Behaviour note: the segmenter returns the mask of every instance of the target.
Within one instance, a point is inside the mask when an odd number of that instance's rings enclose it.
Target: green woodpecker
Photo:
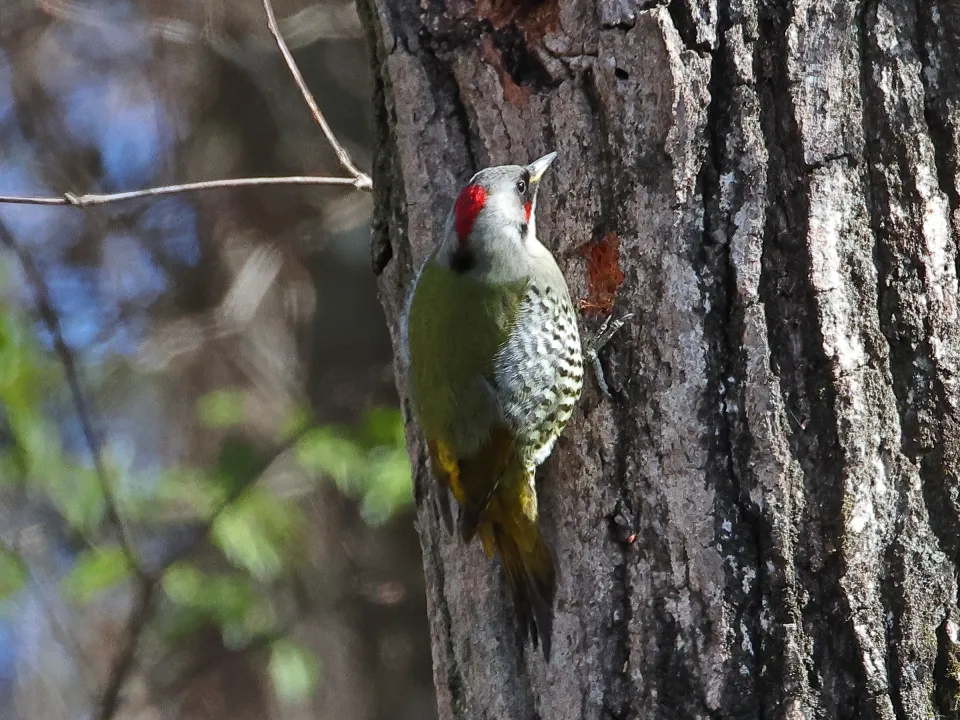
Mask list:
[[[537,239],[535,213],[539,182],[557,154],[552,153],[526,166],[510,165],[487,168],[476,174],[457,197],[442,238],[417,275],[404,318],[410,394],[416,416],[425,437],[447,527],[452,530],[447,489],[459,503],[459,534],[467,544],[478,534],[488,557],[499,553],[522,635],[541,645],[549,659],[556,579],[553,557],[539,529],[534,469],[548,457],[580,394],[584,376],[577,319],[564,278],[552,255]]]

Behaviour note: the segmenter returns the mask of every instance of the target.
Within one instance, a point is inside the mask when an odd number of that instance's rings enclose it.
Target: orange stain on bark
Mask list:
[[[608,232],[598,240],[590,242],[581,247],[581,253],[586,260],[587,270],[587,287],[588,297],[580,301],[580,308],[586,313],[600,315],[612,313],[617,293],[624,280],[624,275],[620,267],[619,256],[619,238],[615,232]]]
[[[515,25],[521,32],[528,46],[538,43],[547,34],[559,28],[559,0],[478,0],[477,9],[479,17],[489,20],[495,29],[500,29],[508,25]]]

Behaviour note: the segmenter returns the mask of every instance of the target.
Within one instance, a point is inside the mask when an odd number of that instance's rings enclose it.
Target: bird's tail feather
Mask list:
[[[554,561],[545,541],[534,524],[532,544],[527,537],[520,541],[504,525],[497,523],[483,523],[479,531],[485,548],[490,556],[495,552],[500,555],[504,574],[515,610],[520,638],[524,640],[529,637],[534,647],[541,646],[545,659],[550,659],[553,617],[553,606],[556,590],[556,574]]]
[[[431,454],[441,471],[441,484],[449,486],[460,506],[459,529],[462,540],[467,544],[478,534],[489,557],[499,554],[514,606],[521,638],[530,637],[534,646],[540,645],[546,658],[550,656],[554,600],[556,589],[556,573],[554,561],[538,526],[538,503],[533,471],[516,452],[516,438],[507,428],[491,432],[490,441],[478,452],[468,457],[457,457],[439,442]]]

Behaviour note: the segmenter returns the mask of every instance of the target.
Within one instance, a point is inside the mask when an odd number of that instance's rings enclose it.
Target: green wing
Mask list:
[[[429,449],[433,473],[442,486],[449,487],[464,511],[461,515],[461,533],[467,540],[475,532],[480,517],[513,455],[515,439],[511,430],[502,425],[492,385],[494,357],[506,342],[515,323],[518,308],[526,290],[526,283],[486,285],[430,262],[422,271],[411,302],[408,325],[412,400]],[[452,523],[445,494],[442,490],[440,500],[444,519],[450,529]]]
[[[422,270],[411,303],[408,321],[408,336],[413,399],[426,439],[451,441],[450,430],[457,424],[462,424],[467,416],[488,414],[482,405],[489,405],[490,399],[479,380],[493,377],[493,358],[506,342],[513,328],[521,301],[527,289],[527,283],[489,285],[452,271],[432,261]]]

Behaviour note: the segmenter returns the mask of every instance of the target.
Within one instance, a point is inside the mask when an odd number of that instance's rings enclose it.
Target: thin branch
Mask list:
[[[96,474],[102,491],[108,520],[116,527],[121,549],[137,573],[137,587],[132,610],[127,623],[126,639],[107,680],[97,714],[98,720],[111,720],[117,711],[121,691],[133,668],[141,637],[152,616],[158,584],[166,569],[208,537],[214,525],[223,512],[237,502],[266,470],[229,495],[205,521],[202,531],[184,548],[168,557],[156,572],[148,574],[143,568],[128,536],[111,491],[99,440],[83,390],[78,369],[72,353],[66,343],[43,276],[33,259],[19,244],[7,228],[0,222],[0,241],[16,255],[33,290],[38,314],[50,333],[64,371],[85,440],[92,457]],[[165,186],[121,193],[77,195],[69,192],[60,197],[0,196],[0,203],[54,206],[85,207],[142,198],[218,188],[291,184],[348,186],[367,191],[372,190],[372,179],[354,165],[346,149],[340,144],[308,88],[280,32],[270,0],[263,0],[269,28],[304,99],[342,166],[353,177],[283,177],[231,179]],[[295,444],[300,437],[300,432],[280,447],[273,460]]]
[[[366,176],[354,178],[305,176],[242,178],[206,181],[150,188],[140,190],[109,194],[91,194],[77,195],[69,191],[58,197],[41,197],[0,195],[0,203],[76,207],[80,208],[142,198],[178,194],[188,192],[222,188],[275,185],[351,186],[358,189],[369,189],[369,180]]]
[[[126,639],[111,669],[110,675],[104,688],[97,716],[98,720],[112,720],[116,712],[121,691],[133,667],[142,634],[151,618],[157,587],[157,580],[147,576],[141,576],[130,616],[126,625]]]
[[[58,197],[0,195],[0,204],[19,204],[76,207],[80,208],[148,197],[154,197],[209,189],[272,185],[307,185],[348,186],[369,192],[372,188],[372,179],[353,164],[348,152],[338,140],[308,88],[280,31],[270,0],[262,0],[269,29],[300,92],[308,106],[316,122],[333,149],[341,165],[352,177],[334,177],[300,176],[227,179],[164,186],[120,193],[78,195],[69,191]]]
[[[326,120],[317,103],[307,86],[292,55],[281,34],[270,0],[263,0],[263,5],[267,16],[268,26],[299,89],[305,101],[309,107],[317,123],[335,152],[341,165],[356,179],[358,189],[372,190],[372,181],[370,177],[358,169],[353,163],[346,149],[340,144]]]
[[[114,499],[107,472],[102,456],[100,440],[95,428],[92,413],[83,390],[80,374],[72,352],[66,344],[58,316],[53,308],[46,281],[30,254],[23,249],[6,226],[0,222],[0,244],[7,246],[17,257],[32,288],[37,312],[52,338],[55,350],[61,362],[84,439],[92,458],[96,477],[103,496],[107,518],[116,529],[120,548],[138,575],[142,576],[144,571],[128,535]]]
[[[308,428],[304,428],[293,435],[280,445],[261,471],[226,497],[204,521],[202,527],[188,544],[165,558],[155,570],[140,575],[133,609],[126,625],[126,640],[112,667],[109,678],[103,690],[97,720],[113,720],[118,707],[120,693],[135,665],[136,654],[144,631],[151,619],[158,589],[167,570],[176,562],[187,556],[209,536],[218,518],[245,495],[247,491],[263,478],[276,460],[299,441]]]

